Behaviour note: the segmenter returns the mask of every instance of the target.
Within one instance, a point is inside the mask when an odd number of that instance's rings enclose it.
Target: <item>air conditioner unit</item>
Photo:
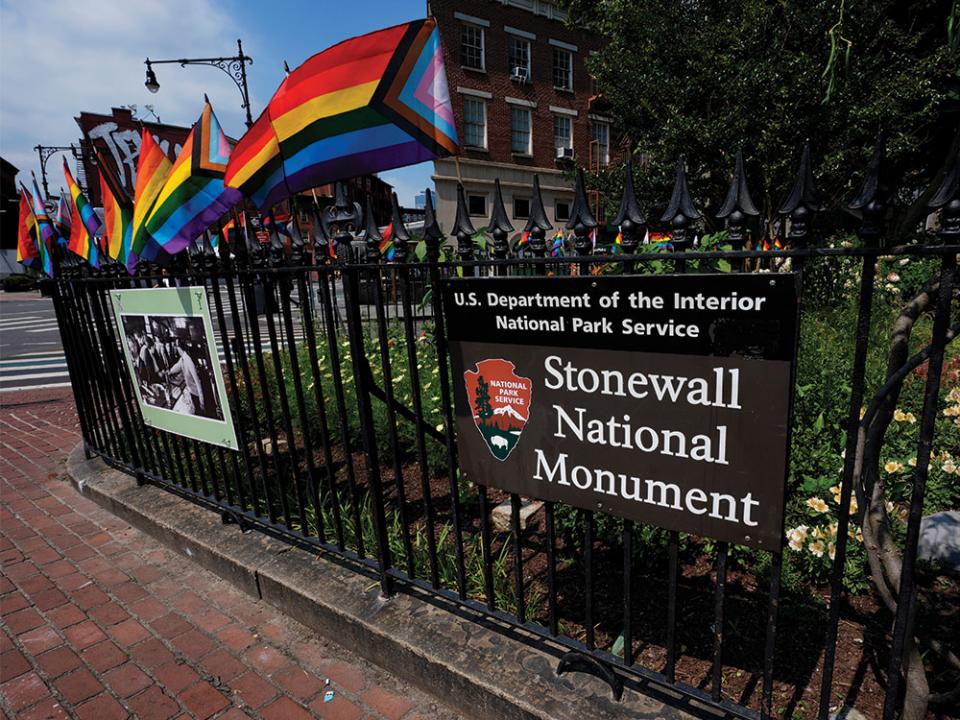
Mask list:
[[[517,82],[521,84],[525,84],[529,80],[528,69],[524,67],[513,67],[511,75],[511,81]]]
[[[574,155],[572,148],[557,148],[556,153],[557,159],[573,159]]]

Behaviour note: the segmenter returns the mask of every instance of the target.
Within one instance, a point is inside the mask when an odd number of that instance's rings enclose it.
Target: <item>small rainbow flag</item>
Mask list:
[[[32,203],[28,199],[26,189],[21,186],[19,208],[18,228],[17,261],[26,267],[33,267],[41,255],[36,240],[36,220],[33,212]]]
[[[116,174],[111,170],[108,159],[99,151],[97,155],[100,178],[101,198],[103,204],[104,222],[104,236],[107,242],[106,249],[110,258],[127,267],[131,248],[133,205]]]
[[[520,248],[524,247],[529,244],[529,237],[530,233],[527,231],[523,231],[520,238],[516,243],[516,247]]]
[[[563,249],[564,239],[562,230],[558,230],[554,237],[551,249],[551,255],[554,257],[559,257],[563,256]]]
[[[54,275],[53,263],[51,254],[52,242],[55,236],[55,232],[42,200],[42,197],[35,176],[33,176],[33,191],[30,195],[31,199],[36,229],[37,244],[39,249],[42,271],[50,277]]]
[[[149,235],[145,228],[146,219],[171,171],[172,164],[164,152],[148,130],[144,129],[142,134],[134,199],[131,238],[131,251],[127,263],[128,272],[133,272],[149,240]]]
[[[392,238],[393,230],[392,221],[385,229],[382,235],[382,239],[379,245],[380,254],[385,257],[387,261],[392,261],[395,255],[395,247]]]
[[[238,143],[227,166],[226,185],[240,190],[264,211],[290,195],[332,181],[408,165],[456,153],[457,138],[436,20],[429,18],[399,25],[347,40],[317,54],[286,76],[263,113]]]
[[[618,232],[611,247],[611,254],[617,254],[622,252],[622,230],[618,228]]]
[[[241,198],[236,190],[224,186],[224,175],[231,152],[231,146],[218,121],[209,102],[206,101],[202,114],[186,140],[145,221],[145,230],[153,239],[143,251],[144,259],[153,260],[160,249],[171,255],[180,252],[209,226],[226,214]]]
[[[65,159],[63,168],[68,190],[71,200],[71,217],[70,232],[68,238],[68,249],[85,260],[94,267],[99,267],[99,256],[96,238],[102,227],[102,224],[70,172]]]

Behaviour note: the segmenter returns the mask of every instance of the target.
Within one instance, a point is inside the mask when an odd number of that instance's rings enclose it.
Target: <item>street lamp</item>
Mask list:
[[[71,152],[76,160],[81,160],[82,158],[80,149],[72,144],[68,146],[48,146],[38,145],[34,147],[38,154],[40,161],[41,176],[44,195],[44,199],[49,198],[49,193],[46,169],[47,161],[54,155],[60,152]]]
[[[186,58],[163,60],[152,60],[148,58],[145,60],[146,74],[145,87],[152,93],[157,93],[160,87],[153,65],[160,64],[178,64],[182,67],[189,65],[206,65],[218,68],[227,74],[234,82],[241,93],[243,100],[242,106],[246,113],[246,124],[249,128],[253,123],[251,115],[246,73],[246,63],[253,64],[253,59],[243,53],[241,40],[237,39],[238,55],[230,57],[196,58]]]

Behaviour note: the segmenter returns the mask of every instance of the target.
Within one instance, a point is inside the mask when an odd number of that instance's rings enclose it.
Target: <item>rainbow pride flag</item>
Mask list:
[[[554,237],[550,251],[552,257],[559,257],[563,256],[563,252],[564,238],[562,230],[558,230]]]
[[[239,189],[265,211],[289,195],[336,180],[409,165],[456,153],[458,145],[436,20],[431,18],[399,25],[346,40],[308,59],[284,79],[268,106],[236,146],[226,169],[226,185]]]
[[[172,164],[164,152],[148,130],[144,129],[142,134],[134,199],[131,238],[131,250],[127,263],[128,272],[133,273],[150,236],[145,229],[146,220],[171,171]]]
[[[36,177],[33,175],[33,190],[30,194],[36,230],[37,243],[39,250],[40,261],[43,272],[50,277],[54,277],[54,271],[51,252],[52,244],[55,237],[55,231],[44,206],[41,193],[37,184]]]
[[[231,152],[231,144],[223,132],[210,103],[206,102],[202,113],[185,142],[147,216],[144,226],[152,241],[143,249],[143,259],[154,260],[160,248],[171,256],[181,251],[193,240],[230,210],[241,198],[239,192],[224,185],[224,175]]]
[[[68,238],[68,249],[85,260],[94,267],[99,267],[99,256],[96,238],[102,227],[102,223],[73,177],[65,159],[63,169],[66,182],[71,201],[71,217],[70,232]]]
[[[31,202],[28,198],[26,189],[21,186],[19,208],[17,254],[17,262],[27,267],[33,267],[39,259],[40,253],[36,238],[37,226]]]
[[[108,256],[126,267],[130,255],[133,209],[133,205],[116,174],[111,170],[109,162],[103,154],[97,153],[104,218],[104,236],[107,242],[106,247]]]
[[[611,250],[611,254],[618,254],[622,252],[622,229],[618,228],[618,232],[614,240]]]

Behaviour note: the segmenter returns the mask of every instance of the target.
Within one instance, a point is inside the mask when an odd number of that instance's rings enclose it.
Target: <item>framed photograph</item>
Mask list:
[[[238,446],[222,373],[205,288],[201,287],[159,288],[110,291],[114,312],[130,375],[144,421],[149,426],[235,450]]]

